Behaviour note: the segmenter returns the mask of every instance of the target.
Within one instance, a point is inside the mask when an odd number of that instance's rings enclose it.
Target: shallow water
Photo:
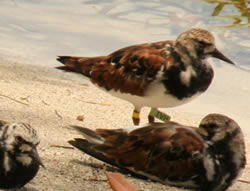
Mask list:
[[[124,0],[47,0],[0,0],[0,56],[30,64],[41,65],[49,67],[53,67],[59,64],[55,61],[56,55],[72,55],[93,56],[107,54],[119,48],[133,44],[163,40],[171,39],[175,39],[178,34],[192,27],[200,27],[208,29],[215,35],[218,48],[226,55],[241,67],[250,70],[250,37],[249,16],[244,13],[243,9],[238,8],[232,4],[227,4],[222,7],[217,3],[208,3],[208,1],[194,0],[185,1],[181,0],[146,0],[142,1]],[[227,114],[233,117],[243,125],[244,130],[250,134],[250,128],[247,127],[250,116],[250,101],[249,97],[250,93],[250,77],[249,72],[244,71],[232,66],[227,65],[220,61],[213,59],[213,64],[215,68],[216,77],[212,85],[206,93],[189,104],[173,109],[192,113],[203,114],[214,112],[218,112]],[[250,7],[246,0],[246,8]]]
[[[195,0],[184,1],[180,0],[173,1],[169,0],[146,0],[142,1],[124,0],[75,0],[71,1],[65,0],[43,0],[39,1],[33,0],[1,0],[0,5],[0,55],[13,57],[35,64],[50,66],[56,64],[55,59],[56,55],[85,55],[89,56],[105,54],[125,46],[138,43],[155,41],[169,39],[175,39],[178,34],[192,27],[201,27],[206,28],[214,33],[216,37],[218,47],[235,62],[241,65],[250,65],[250,60],[249,56],[250,50],[249,25],[239,27],[221,28],[222,26],[234,23],[234,18],[225,18],[226,15],[234,14],[239,16],[241,12],[232,5],[226,5],[221,11],[219,16],[224,16],[224,18],[212,16],[217,4],[203,1]],[[240,17],[243,23],[247,23],[247,17]]]

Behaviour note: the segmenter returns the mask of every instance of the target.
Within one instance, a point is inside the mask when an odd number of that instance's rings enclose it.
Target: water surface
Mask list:
[[[241,12],[232,5],[225,5],[217,17],[211,16],[216,8],[217,4],[204,1],[194,0],[186,1],[178,0],[174,1],[168,0],[146,0],[142,1],[122,0],[74,0],[70,1],[66,0],[43,0],[39,1],[35,0],[1,0],[0,5],[0,56],[12,56],[34,64],[50,66],[55,64],[55,56],[64,54],[71,55],[84,55],[89,56],[105,54],[127,45],[160,40],[175,39],[178,34],[192,27],[201,27],[206,28],[215,34],[219,48],[232,59],[240,65],[247,65],[250,63],[249,56],[250,48],[249,25],[227,28],[222,26],[234,23],[234,18],[224,18],[229,12],[232,14],[236,12],[239,16]],[[241,17],[243,21],[248,17]]]

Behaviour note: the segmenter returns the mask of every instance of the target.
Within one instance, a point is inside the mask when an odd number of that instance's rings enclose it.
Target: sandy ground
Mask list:
[[[90,128],[122,128],[132,126],[131,118],[132,106],[128,103],[110,96],[95,88],[87,83],[76,80],[72,80],[71,74],[63,73],[54,69],[16,63],[0,59],[0,99],[1,103],[0,108],[0,118],[12,122],[21,121],[30,123],[39,133],[41,140],[38,150],[47,169],[40,169],[39,173],[30,183],[26,185],[24,190],[33,191],[101,191],[112,191],[104,174],[105,170],[115,171],[115,169],[84,154],[76,149],[71,149],[67,141],[79,136],[77,133],[67,126],[71,124],[80,125]],[[134,178],[127,174],[125,175],[128,180],[137,186],[140,191],[182,191],[185,189],[171,187],[150,181]],[[167,113],[171,115],[173,119],[181,123],[198,126],[200,119],[204,116],[192,115],[168,110]],[[250,184],[238,181],[228,190],[233,191],[245,191],[250,190]],[[247,164],[245,171],[240,179],[250,181],[250,168]],[[142,123],[146,122],[146,115],[149,109],[144,109],[142,113]],[[84,116],[84,121],[78,121],[76,116]],[[247,151],[249,149],[250,144],[246,137]],[[58,147],[54,146],[66,146],[66,148]]]

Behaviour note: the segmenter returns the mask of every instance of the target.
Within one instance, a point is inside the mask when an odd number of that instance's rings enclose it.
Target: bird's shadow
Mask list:
[[[144,180],[148,180],[148,178],[144,176],[136,174],[133,172],[126,169],[115,167],[105,163],[102,164],[93,162],[81,161],[74,159],[69,162],[71,162],[75,164],[81,165],[84,166],[89,167],[100,170],[113,172],[117,172],[125,175],[130,176],[130,175],[135,178]]]

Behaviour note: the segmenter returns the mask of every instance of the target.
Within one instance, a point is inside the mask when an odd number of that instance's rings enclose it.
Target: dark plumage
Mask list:
[[[40,142],[36,132],[29,124],[25,123],[8,123],[0,120],[0,189],[7,189],[18,188],[22,187],[35,177],[39,169],[39,165],[43,166],[39,156],[36,148],[39,143]]]

